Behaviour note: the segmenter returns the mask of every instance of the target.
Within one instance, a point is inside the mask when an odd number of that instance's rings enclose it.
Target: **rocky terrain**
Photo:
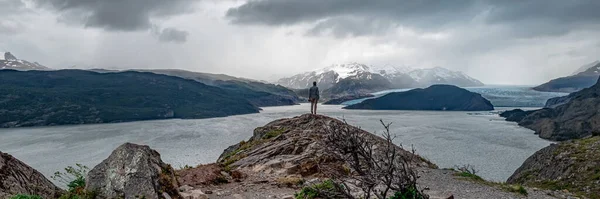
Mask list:
[[[479,94],[454,86],[448,85],[435,85],[424,89],[415,89],[404,92],[400,92],[390,93],[381,97],[373,99],[368,99],[360,103],[344,107],[347,109],[361,109],[384,110],[436,110],[459,111],[477,111],[494,110],[493,105]]]
[[[21,70],[49,70],[51,69],[47,67],[40,64],[36,62],[30,62],[25,60],[19,59],[9,52],[5,52],[5,53],[0,52],[0,70],[4,69]]]
[[[561,141],[588,137],[588,136],[600,134],[600,80],[597,80],[597,83],[593,86],[571,94],[564,99],[551,99],[550,105],[558,101],[564,102],[555,106],[555,108],[546,108],[534,111],[530,111],[526,112],[526,116],[520,120],[512,119],[520,125],[533,130],[542,138],[557,141]]]
[[[597,61],[590,64],[585,65],[574,74],[570,76],[558,78],[533,88],[534,90],[548,92],[567,92],[569,93],[578,91],[591,86],[595,84],[597,79],[600,75],[600,62]]]
[[[0,198],[8,198],[17,194],[24,194],[37,195],[46,198],[58,198],[63,191],[56,186],[39,172],[10,155],[5,153],[0,152]]]
[[[157,119],[182,118],[199,118],[220,117],[239,114],[257,113],[260,109],[247,100],[243,93],[234,92],[203,84],[196,81],[170,76],[138,72],[100,73],[78,70],[40,71],[27,71],[1,70],[0,77],[0,127],[13,127],[118,122]]]
[[[226,198],[242,199],[247,198],[296,198],[297,194],[303,193],[315,186],[325,186],[330,177],[349,177],[357,175],[350,159],[342,154],[337,145],[330,143],[332,135],[354,132],[349,135],[359,135],[371,145],[375,146],[373,154],[385,152],[387,141],[381,137],[374,135],[335,119],[323,116],[306,114],[298,117],[277,120],[255,130],[253,136],[248,140],[227,148],[216,163],[174,170],[171,166],[163,162],[159,153],[147,146],[125,143],[113,151],[110,156],[87,173],[84,185],[78,185],[67,191],[60,190],[47,181],[33,181],[35,186],[43,185],[52,188],[64,198],[181,198],[189,199]],[[475,175],[451,169],[438,169],[435,165],[412,152],[407,151],[395,145],[391,145],[395,152],[410,170],[405,170],[415,173],[417,188],[434,199],[461,198],[568,198],[569,194],[485,181]],[[15,179],[23,186],[28,178],[17,177],[24,171],[32,171],[44,180],[42,175],[25,166],[10,166],[14,172],[0,172],[0,179]],[[43,195],[47,192],[19,190],[6,186],[0,186],[0,193],[8,193],[4,196],[19,194]],[[336,136],[340,139],[354,140],[352,137]],[[46,198],[58,198],[58,196],[42,195]],[[352,194],[362,194],[359,189]],[[4,165],[0,171],[4,171]]]
[[[589,138],[581,139],[563,142],[549,146],[537,152],[526,160],[520,168],[508,179],[508,183],[517,183],[540,188],[554,190],[566,190],[579,196],[590,198],[600,198],[600,136],[596,136]]]

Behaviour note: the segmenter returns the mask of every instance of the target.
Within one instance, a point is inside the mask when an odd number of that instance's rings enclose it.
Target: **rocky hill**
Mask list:
[[[178,118],[200,118],[219,117],[240,114],[258,113],[259,108],[251,104],[242,94],[203,84],[196,81],[158,74],[137,72],[100,73],[78,70],[40,71],[27,71],[1,70],[0,75],[0,120],[0,127],[11,127],[53,125],[120,122],[142,120]]]
[[[30,62],[25,60],[19,59],[9,52],[5,52],[5,53],[0,52],[0,70],[4,69],[21,70],[50,70],[50,68],[44,66],[36,62]]]
[[[19,194],[37,195],[46,198],[58,198],[63,191],[51,182],[39,172],[19,160],[8,154],[0,152],[0,198],[9,198],[14,195]]]
[[[360,103],[344,107],[347,109],[362,109],[385,110],[437,110],[460,111],[475,111],[494,110],[494,108],[490,101],[484,98],[479,94],[454,86],[448,85],[434,85],[424,89],[415,89],[404,92],[400,92],[390,93],[381,97],[372,99],[368,99]]]
[[[526,160],[520,168],[508,179],[508,183],[516,183],[539,188],[554,190],[567,190],[572,193],[576,193],[577,195],[589,198],[600,198],[600,158],[600,135],[594,137],[563,142],[549,146],[537,152]]]
[[[149,72],[157,74],[161,74],[189,79],[200,82],[207,85],[218,87],[225,90],[242,95],[255,106],[262,107],[274,106],[293,105],[298,104],[301,100],[295,92],[285,87],[281,86],[249,79],[235,77],[227,75],[196,72],[174,69],[161,69],[149,70],[135,69],[130,71]],[[92,71],[104,73],[113,72],[122,72],[124,71],[97,69],[92,69]]]
[[[595,84],[597,79],[600,75],[600,63],[596,61],[591,64],[585,65],[585,70],[578,70],[577,73],[570,76],[558,78],[533,88],[534,90],[548,92],[567,92],[569,93],[578,91],[591,86]]]
[[[571,94],[565,99],[551,99],[551,104],[560,101],[567,102],[558,105],[554,108],[546,108],[534,111],[530,111],[520,120],[516,120],[520,125],[533,130],[542,138],[558,141],[588,137],[595,134],[600,134],[600,101],[600,78],[594,86]]]

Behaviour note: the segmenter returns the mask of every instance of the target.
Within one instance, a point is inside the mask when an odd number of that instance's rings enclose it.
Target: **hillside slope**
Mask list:
[[[563,142],[546,147],[537,152],[526,160],[523,164],[508,180],[509,183],[517,183],[535,187],[553,190],[567,190],[578,195],[590,198],[600,198],[600,186],[597,185],[600,183],[600,135],[595,137]]]
[[[534,90],[548,92],[567,92],[569,93],[579,91],[583,89],[595,85],[596,81],[600,75],[600,63],[594,62],[591,66],[587,65],[583,67],[589,67],[582,71],[570,76],[554,79],[548,82],[533,88]]]
[[[100,73],[78,70],[42,71],[25,71],[3,70],[0,74],[0,119],[0,127],[11,127],[72,124],[101,123],[174,118],[200,118],[219,117],[240,114],[257,113],[259,109],[248,101],[241,95],[194,81],[170,76],[138,72]]]

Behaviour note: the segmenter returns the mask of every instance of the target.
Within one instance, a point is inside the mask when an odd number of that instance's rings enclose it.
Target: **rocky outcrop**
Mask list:
[[[353,95],[348,95],[332,99],[329,100],[323,103],[325,105],[339,105],[347,101],[372,97],[374,97],[374,95],[370,94],[357,94]]]
[[[340,171],[341,167],[344,163],[343,159],[335,153],[332,153],[326,140],[327,134],[346,128],[352,131],[357,131],[362,134],[375,143],[384,143],[383,139],[379,137],[335,119],[324,116],[316,115],[307,114],[293,118],[276,120],[262,127],[256,128],[253,135],[248,141],[244,141],[230,147],[219,157],[218,162],[229,168],[235,168],[248,173],[258,173],[279,175],[283,177],[290,175],[295,175],[304,177],[309,176],[322,175],[326,176],[329,171]],[[399,148],[401,155],[417,157],[415,164],[425,167],[436,167],[433,164],[411,153]]]
[[[140,197],[152,199],[163,198],[167,195],[172,198],[181,198],[177,189],[178,183],[173,168],[162,161],[158,152],[145,145],[138,145],[129,143],[125,143],[114,150],[110,156],[92,169],[88,174],[86,180],[86,190],[95,191],[103,198],[123,198],[127,199]]]
[[[600,137],[596,136],[591,138],[562,142],[558,144],[553,144],[537,152],[526,160],[521,167],[517,169],[507,182],[553,190],[567,190],[574,193],[591,198],[600,198],[600,158]]]
[[[549,99],[547,101],[544,107],[545,108],[555,108],[561,105],[568,103],[571,99],[571,97],[569,96],[563,96],[561,97],[557,97]]]
[[[5,52],[4,54],[4,58],[9,61],[14,61],[18,60],[14,55],[9,52]]]
[[[63,191],[56,186],[39,172],[19,160],[8,154],[0,152],[0,198],[9,198],[14,195],[19,194],[37,195],[43,198],[58,198]]]
[[[7,53],[0,53],[0,70],[6,69],[19,70],[50,70],[50,68],[44,66],[36,62],[30,62],[26,60],[19,59],[15,56],[9,52],[5,52]]]
[[[518,122],[524,119],[528,114],[532,112],[533,111],[525,111],[521,109],[517,109],[513,110],[505,111],[501,113],[500,112],[500,116],[506,118],[506,121]]]
[[[600,134],[600,79],[595,86],[573,93],[568,96],[571,99],[567,103],[560,105],[555,108],[546,108],[534,111],[528,112],[526,116],[521,120],[517,121],[520,125],[533,130],[542,138],[559,141],[582,138]]]
[[[345,107],[347,109],[361,109],[384,110],[437,110],[460,111],[481,111],[494,110],[494,108],[490,101],[489,101],[480,95],[458,87],[449,85],[436,85],[423,89],[415,89],[408,91],[391,93],[381,97],[373,99],[369,99],[357,104]]]

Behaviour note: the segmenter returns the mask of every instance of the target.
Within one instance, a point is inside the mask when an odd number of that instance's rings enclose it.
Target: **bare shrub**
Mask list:
[[[356,128],[348,125],[326,129],[326,141],[332,152],[339,154],[343,159],[349,168],[350,172],[332,172],[333,180],[336,193],[331,193],[331,190],[320,194],[325,197],[331,196],[339,198],[341,193],[345,198],[376,198],[383,199],[391,197],[395,195],[402,195],[408,198],[429,198],[422,190],[417,190],[417,183],[418,175],[413,165],[416,161],[413,149],[411,154],[403,150],[402,146],[396,146],[392,141],[396,138],[390,134],[390,127],[391,123],[386,124],[381,119],[380,121],[384,128],[382,138],[368,135]]]

